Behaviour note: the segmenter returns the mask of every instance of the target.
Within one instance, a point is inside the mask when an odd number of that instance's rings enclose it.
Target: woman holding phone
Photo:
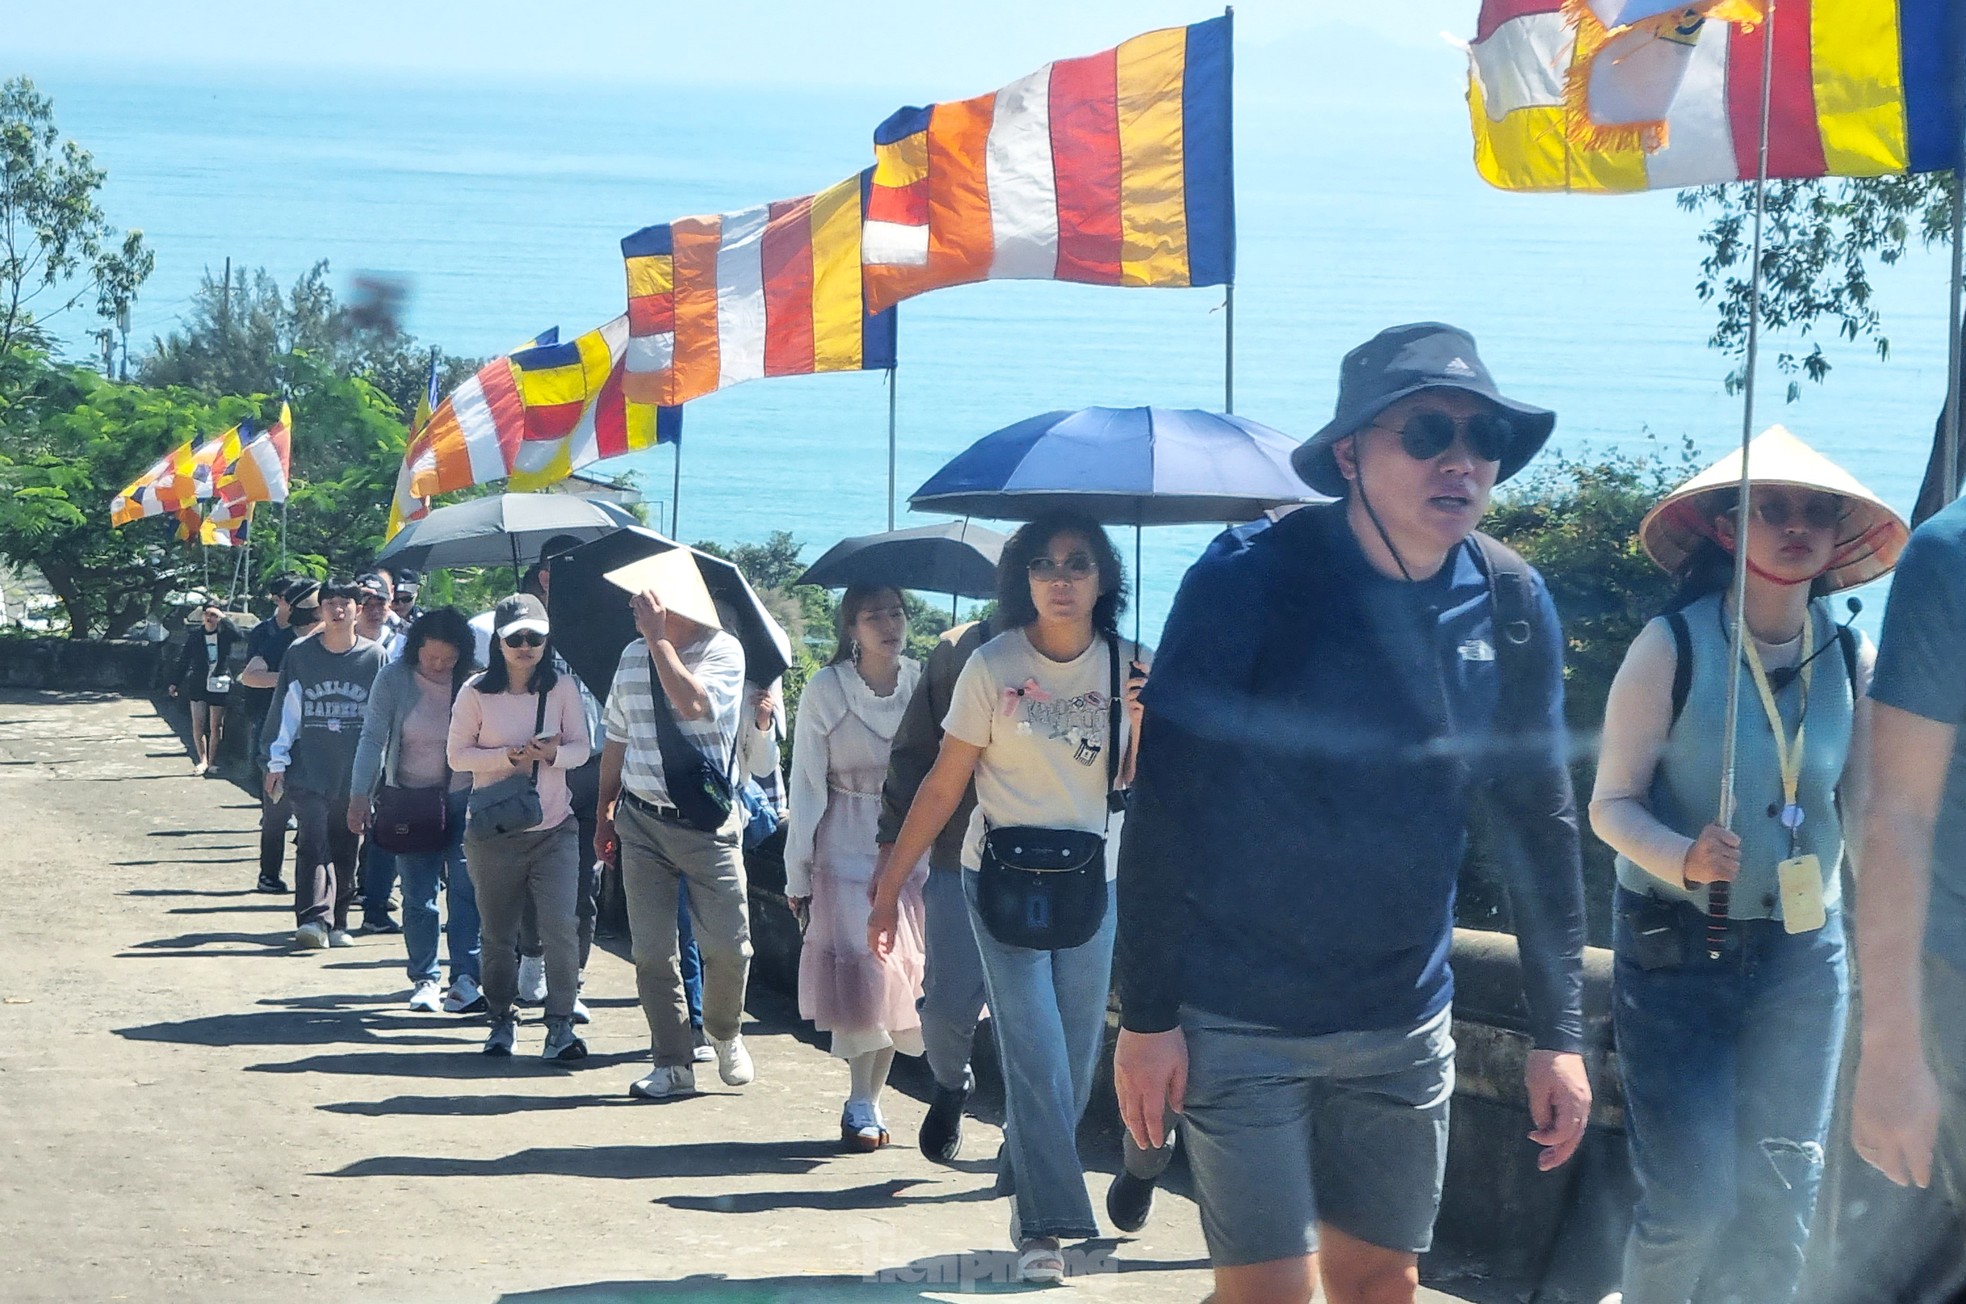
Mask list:
[[[545,951],[547,1035],[542,1058],[564,1061],[582,1060],[588,1049],[574,1031],[572,1016],[579,975],[577,897],[582,848],[565,775],[584,762],[592,749],[580,698],[572,680],[553,671],[547,611],[537,598],[524,593],[501,601],[495,608],[491,665],[459,691],[452,713],[447,750],[451,769],[471,773],[473,784],[465,835],[465,852],[482,923],[482,984],[492,1023],[484,1054],[512,1055],[516,1033],[517,937],[524,900],[533,902]]]

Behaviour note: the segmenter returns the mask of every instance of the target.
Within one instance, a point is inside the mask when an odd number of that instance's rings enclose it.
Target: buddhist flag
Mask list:
[[[407,522],[428,515],[428,501],[411,494],[412,465],[420,450],[421,437],[438,402],[437,351],[433,349],[428,363],[425,392],[420,394],[409,425],[404,461],[399,471],[385,532],[385,542],[399,532]]]
[[[1234,277],[1234,209],[1231,118],[1232,22],[1227,15],[1198,24],[1150,32],[1095,56],[1057,61],[991,95],[897,111],[875,131],[875,171],[862,250],[870,305],[882,309],[923,291],[989,279],[1049,279],[1106,285],[1179,287],[1230,283]]]
[[[188,442],[164,454],[111,500],[110,517],[112,527],[118,527],[137,520],[164,514],[166,510],[157,493],[157,486],[170,478],[179,462],[189,462],[195,446],[195,441]]]
[[[629,296],[623,391],[632,402],[673,408],[721,388],[764,377],[892,368],[896,358],[895,318],[892,312],[872,312],[865,299],[861,263],[863,214],[871,181],[871,169],[814,195],[720,215],[687,218],[643,229],[621,240]]]
[[[244,442],[227,478],[228,482],[240,491],[239,501],[283,503],[289,493],[292,418],[289,404],[283,401],[278,421],[263,433]]]
[[[410,468],[410,494],[419,499],[505,478],[524,432],[524,410],[510,358],[500,357],[490,361],[437,406],[405,460]]]
[[[626,314],[567,343],[540,346],[515,353],[511,358],[524,408],[526,428],[510,470],[511,489],[531,492],[562,480],[587,464],[680,439],[681,409],[627,402],[624,392],[624,357],[629,337],[629,322]]]
[[[1758,167],[1764,59],[1772,39],[1773,77],[1769,90],[1769,175],[1775,178],[1862,177],[1950,169],[1961,153],[1961,78],[1966,76],[1966,8],[1956,0],[1783,0],[1767,21],[1753,22],[1760,0],[1668,6],[1635,0],[1484,0],[1470,58],[1469,96],[1477,170],[1502,189],[1614,193],[1753,180]]]

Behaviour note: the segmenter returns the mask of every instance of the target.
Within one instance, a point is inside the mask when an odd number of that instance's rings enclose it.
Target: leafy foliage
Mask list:
[[[1850,343],[1868,342],[1880,357],[1889,357],[1890,339],[1872,298],[1871,264],[1895,265],[1915,243],[1928,247],[1948,240],[1950,228],[1949,176],[1943,174],[1841,180],[1773,181],[1767,185],[1761,270],[1763,324],[1770,332],[1790,331],[1811,343],[1807,353],[1781,348],[1773,357],[1780,374],[1790,377],[1788,398],[1799,396],[1799,375],[1821,383],[1834,365],[1817,331],[1832,327],[1837,338]],[[1682,208],[1711,217],[1700,238],[1705,249],[1695,290],[1702,301],[1715,304],[1719,317],[1710,344],[1736,362],[1727,380],[1730,393],[1742,384],[1754,275],[1752,245],[1753,186],[1737,184],[1684,190],[1677,198]]]
[[[1521,553],[1543,576],[1559,613],[1566,641],[1566,717],[1573,736],[1573,774],[1581,817],[1595,780],[1595,745],[1611,683],[1628,649],[1646,622],[1665,608],[1674,581],[1642,552],[1637,530],[1647,510],[1698,468],[1689,440],[1675,456],[1610,454],[1593,460],[1548,456],[1502,493],[1483,528]],[[1457,914],[1463,925],[1494,928],[1506,915],[1499,874],[1482,866],[1478,848],[1463,875]],[[1608,906],[1614,874],[1613,853],[1586,830],[1583,841],[1586,890],[1594,944],[1608,945]]]
[[[62,140],[54,121],[53,102],[23,76],[0,83],[0,354],[22,344],[47,348],[46,322],[95,293],[98,314],[110,324],[129,306],[155,262],[139,231],[130,230],[119,239],[95,199],[107,175],[77,142]]]

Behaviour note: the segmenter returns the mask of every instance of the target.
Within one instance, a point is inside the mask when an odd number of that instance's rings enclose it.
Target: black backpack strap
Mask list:
[[[1858,680],[1858,649],[1856,632],[1846,623],[1838,628],[1837,636],[1851,689],[1854,698],[1857,692]]]
[[[535,737],[543,731],[548,693],[539,692],[534,731]],[[535,761],[531,767],[530,784],[536,789],[540,763]]]
[[[1511,731],[1543,727],[1535,709],[1538,684],[1535,632],[1538,614],[1532,595],[1530,565],[1517,552],[1486,534],[1477,532],[1474,536],[1489,581],[1501,687],[1500,694],[1501,719]]]
[[[1671,695],[1671,713],[1669,723],[1669,732],[1682,714],[1690,693],[1692,674],[1692,640],[1690,626],[1682,611],[1672,611],[1665,615],[1675,646],[1675,664]]]

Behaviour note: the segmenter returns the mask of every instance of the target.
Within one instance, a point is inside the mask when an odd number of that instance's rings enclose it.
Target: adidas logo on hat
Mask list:
[[[1476,375],[1474,368],[1464,359],[1457,356],[1449,361],[1443,368],[1444,374],[1472,377]]]

